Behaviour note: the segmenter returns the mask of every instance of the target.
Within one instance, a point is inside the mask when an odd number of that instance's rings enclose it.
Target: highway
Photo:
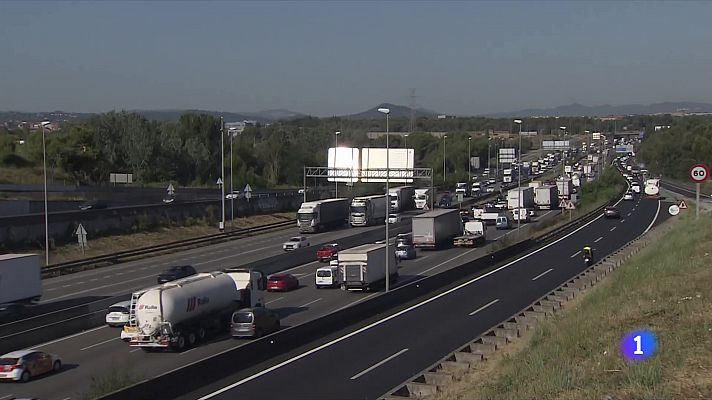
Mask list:
[[[532,251],[516,260],[473,278],[464,283],[389,315],[382,315],[378,320],[356,327],[304,348],[296,349],[283,362],[268,362],[192,393],[185,394],[179,399],[270,399],[281,398],[304,399],[376,399],[417,373],[509,317],[587,268],[580,257],[580,249],[586,244],[592,244],[597,258],[603,257],[644,232],[668,214],[660,212],[659,201],[637,198],[634,202],[620,202],[621,219],[597,218],[555,242]]]
[[[220,337],[213,341],[180,353],[145,353],[139,349],[133,349],[119,339],[120,329],[104,326],[34,347],[59,354],[63,357],[66,368],[60,373],[39,378],[24,385],[11,387],[12,395],[35,396],[44,400],[55,399],[80,398],[81,393],[86,390],[91,377],[99,377],[109,374],[111,370],[131,368],[133,372],[142,377],[152,377],[246,343],[246,341]],[[287,270],[300,279],[301,287],[297,290],[284,293],[266,293],[266,304],[281,316],[283,326],[293,326],[328,314],[376,295],[377,293],[346,292],[336,289],[315,289],[314,284],[314,272],[321,263],[315,261]],[[450,248],[437,251],[419,251],[417,259],[401,261],[397,286],[407,284],[427,275],[431,275],[484,255],[486,250],[481,248],[469,249]],[[513,234],[516,230],[498,231],[491,227],[487,231],[488,240],[492,241],[504,235]],[[230,265],[217,260],[199,266],[203,271]],[[538,218],[550,218],[556,212],[542,212]],[[241,260],[240,255],[236,253],[230,260]],[[156,274],[146,278],[153,284]],[[254,238],[261,243],[264,238]],[[120,291],[117,286],[111,290]]]

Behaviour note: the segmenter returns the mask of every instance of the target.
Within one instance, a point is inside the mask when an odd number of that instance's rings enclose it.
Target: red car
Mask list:
[[[338,244],[328,244],[321,247],[317,252],[317,259],[322,262],[328,262],[337,259],[338,255],[338,249],[339,251]]]
[[[299,283],[298,279],[294,276],[290,274],[277,274],[269,276],[267,284],[267,291],[287,291],[299,288]]]

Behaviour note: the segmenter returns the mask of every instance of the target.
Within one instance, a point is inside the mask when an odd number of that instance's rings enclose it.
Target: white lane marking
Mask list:
[[[124,272],[118,272],[113,275],[118,276],[125,274],[124,273]]]
[[[300,279],[312,276],[315,274],[313,273],[305,273],[301,274],[296,274],[295,276],[299,279]]]
[[[94,278],[90,280],[92,282],[97,281],[100,279],[98,278]]]
[[[404,348],[398,352],[375,364],[350,378],[352,380],[354,380],[377,368],[391,360],[408,351],[409,350],[408,348]]]
[[[537,277],[532,278],[532,281],[534,281],[540,278],[553,270],[553,268],[551,268],[546,271],[536,276]]]
[[[609,230],[610,232],[614,231],[617,227],[613,226],[615,227],[613,227]]]
[[[622,223],[626,220],[624,219],[622,219],[621,218],[620,223]]]
[[[627,216],[631,216],[631,213],[627,213]]]
[[[577,251],[577,252],[571,255],[570,258],[573,258],[577,256],[581,253],[581,251]]]
[[[267,249],[273,247],[271,246],[266,246],[264,247],[256,248],[251,250],[239,252],[240,253],[234,253],[228,256],[213,259],[205,261],[198,263],[193,264],[197,266],[216,262],[231,258],[240,257],[246,254]]]
[[[141,348],[137,348],[135,349],[128,351],[131,353],[141,350]]]
[[[568,234],[552,242],[514,260],[482,275],[476,277],[448,290],[437,295],[424,300],[396,313],[383,318],[357,330],[334,339],[329,342],[293,357],[282,362],[208,394],[197,400],[207,400],[253,380],[294,362],[318,352],[389,321],[441,298],[461,289],[513,265],[520,261],[540,252],[547,248],[556,244],[564,240],[590,225],[602,217],[602,214]],[[180,368],[186,368],[192,365],[232,350],[232,348],[208,356],[189,364],[181,366]],[[406,286],[402,286],[393,290],[397,290]]]
[[[478,248],[474,248],[472,249],[467,251],[449,259],[442,262],[426,270],[421,272],[420,274],[425,274],[450,262],[456,259],[464,256],[476,250],[478,250]]]
[[[85,281],[80,281],[75,283],[76,285],[80,285],[85,283]]]
[[[644,232],[644,234],[648,232],[652,227],[655,222],[656,221],[659,214],[661,205],[661,201],[659,199],[658,202],[656,212],[654,217],[649,225]]]
[[[594,243],[598,243],[599,241],[603,239],[602,235],[601,237],[597,238],[594,242]]]
[[[481,307],[470,313],[468,314],[471,316],[483,310],[500,301],[499,299],[496,299],[492,301]]]
[[[65,288],[73,286],[71,285],[73,284],[69,284],[68,285],[64,285],[61,287]]]
[[[14,397],[14,395],[12,394],[8,395],[7,395],[0,397],[0,400],[11,399],[15,398]]]
[[[365,300],[378,294],[380,293],[373,293],[358,299],[360,300],[356,300],[331,312],[332,313],[336,312],[349,307],[353,305],[361,302]]]
[[[58,289],[56,288],[47,288],[49,289],[45,289],[45,291],[53,291]]]
[[[427,255],[419,257],[412,261],[414,263],[421,261],[429,257],[429,255]]]
[[[56,297],[45,299],[39,303],[46,303],[78,294],[95,291],[99,289],[107,288],[113,286],[124,284],[135,281],[142,280],[149,278],[154,277],[154,275],[150,275],[146,276],[138,277],[137,278],[125,280],[118,282],[95,287],[71,293],[69,293]]]
[[[299,308],[304,307],[305,307],[315,303],[323,299],[321,298],[319,298],[315,300],[307,303],[297,307],[301,307]]]
[[[271,300],[267,302],[265,302],[265,305],[267,305],[274,302],[284,299],[284,297],[279,297],[279,298]]]
[[[39,345],[32,346],[31,349],[35,349],[46,346],[56,343],[82,335],[93,332],[98,330],[108,328],[106,327],[108,326],[105,325],[85,331],[68,336],[51,341],[43,343]]]
[[[90,345],[80,349],[80,351],[82,351],[104,344],[111,342],[111,341],[120,340],[120,338],[115,337],[92,345]]]
[[[194,348],[184,351],[179,354],[183,355],[186,354],[192,351],[197,349],[199,347],[194,347]]]
[[[317,265],[322,264],[322,263],[318,261],[314,261],[309,263],[300,265],[292,268],[281,271],[282,273],[292,271],[298,269],[307,267],[313,265]]]

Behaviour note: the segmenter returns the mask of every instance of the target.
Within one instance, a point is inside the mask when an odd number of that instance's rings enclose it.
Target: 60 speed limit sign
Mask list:
[[[691,167],[689,175],[691,180],[696,183],[700,183],[705,181],[709,178],[710,174],[710,170],[706,165],[702,164],[696,164]]]

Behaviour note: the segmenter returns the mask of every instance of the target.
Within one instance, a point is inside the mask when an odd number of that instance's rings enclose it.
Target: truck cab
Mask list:
[[[455,193],[458,194],[462,194],[463,196],[467,196],[467,182],[457,182],[456,185]]]
[[[530,214],[529,212],[530,211],[525,208],[516,208],[512,210],[513,218],[514,221],[529,222],[529,218]]]

